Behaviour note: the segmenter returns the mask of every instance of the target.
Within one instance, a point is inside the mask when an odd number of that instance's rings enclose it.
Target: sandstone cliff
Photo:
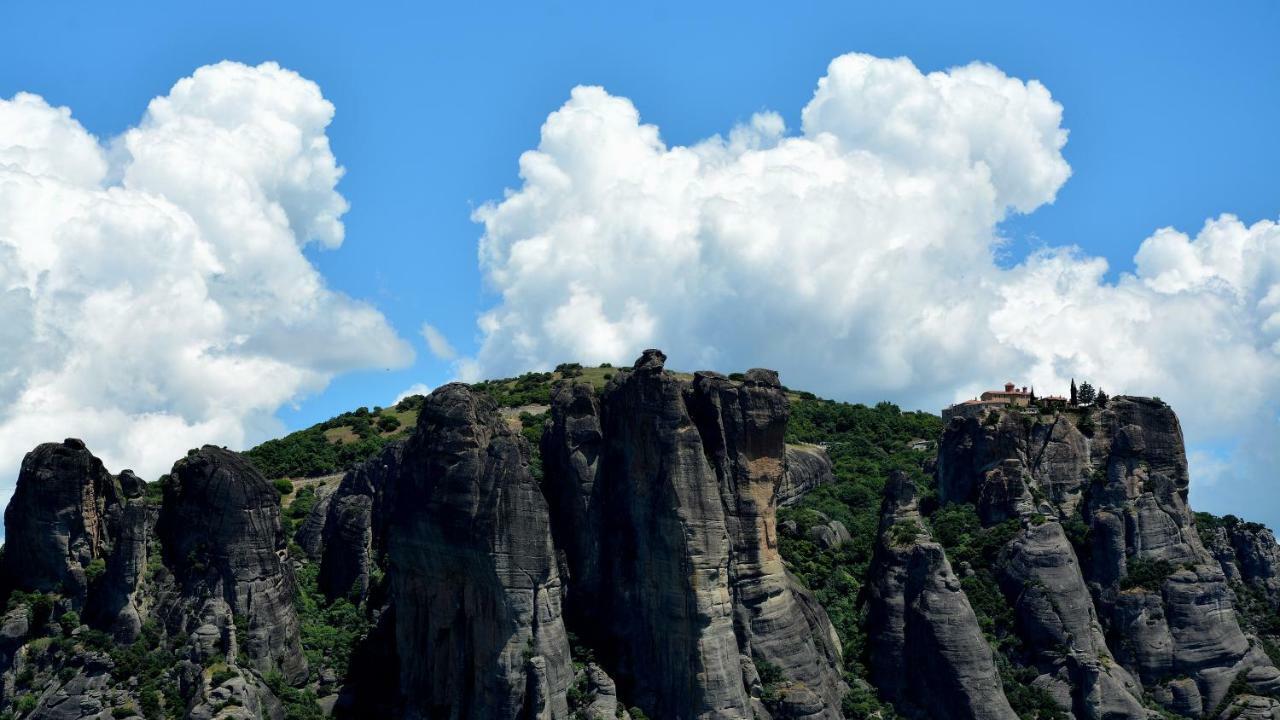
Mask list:
[[[538,720],[650,717],[681,720],[889,717],[961,719],[1273,718],[1280,710],[1280,551],[1270,530],[1249,522],[1190,513],[1182,433],[1171,408],[1153,399],[1119,397],[1105,407],[1038,413],[999,411],[946,424],[936,459],[924,463],[910,439],[937,436],[937,419],[884,403],[873,408],[832,403],[785,390],[774,372],[672,374],[659,351],[646,351],[630,369],[600,368],[584,380],[579,367],[492,384],[445,386],[407,406],[419,413],[412,431],[384,435],[341,474],[271,483],[239,454],[211,446],[192,451],[156,484],[109,470],[76,439],[39,446],[26,457],[8,510],[0,579],[8,603],[0,623],[0,711],[31,718],[313,718],[318,716]],[[291,467],[309,465],[284,444],[273,451]]]
[[[1017,717],[1005,697],[991,648],[984,637],[973,610],[940,545],[933,541],[920,516],[917,487],[904,473],[895,473],[887,481],[878,542],[870,573],[867,623],[871,654],[872,683],[909,718],[955,720],[1012,720]]]
[[[1042,682],[1077,718],[1148,717],[1141,699],[1147,694],[1173,712],[1196,718],[1212,711],[1227,699],[1233,681],[1244,680],[1258,693],[1272,692],[1278,673],[1264,653],[1242,630],[1222,567],[1204,548],[1187,505],[1188,474],[1180,426],[1170,407],[1156,400],[1118,396],[1105,409],[1087,408],[1042,416],[1007,410],[981,418],[954,418],[944,432],[938,460],[939,495],[944,502],[974,502],[984,523],[1018,522],[1022,526],[1001,553],[997,565],[1001,586],[1016,615]]]
[[[458,383],[438,389],[427,398],[415,432],[405,448],[387,535],[401,688],[406,718],[568,718],[567,692],[572,679],[568,641],[561,615],[561,584],[546,503],[529,470],[529,445],[502,420],[491,401]]]
[[[648,350],[629,371],[620,371],[597,399],[586,386],[561,387],[553,397],[552,418],[543,442],[548,494],[570,570],[568,610],[627,698],[652,716],[675,718],[729,718],[776,713],[788,717],[837,717],[841,690],[838,652],[824,614],[804,612],[804,591],[786,573],[778,551],[776,522],[777,490],[788,474],[784,437],[788,405],[774,372],[750,371],[740,383],[711,373],[699,373],[690,384],[663,370],[663,354]],[[761,703],[760,667],[780,669],[784,686],[769,688],[771,709]]]

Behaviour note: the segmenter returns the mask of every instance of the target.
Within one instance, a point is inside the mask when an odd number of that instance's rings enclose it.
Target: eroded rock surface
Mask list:
[[[567,718],[567,692],[574,676],[560,606],[562,590],[546,503],[530,472],[528,444],[502,420],[491,400],[459,383],[438,388],[425,401],[416,431],[404,451],[387,537],[404,716],[412,718]]]
[[[786,448],[786,470],[777,490],[777,505],[781,507],[796,503],[808,492],[819,486],[833,481],[831,461],[825,449],[819,445],[797,444],[788,444]]]
[[[69,439],[61,443],[46,443],[34,449],[23,461],[12,500],[5,512],[4,574],[6,590],[53,593],[63,598],[67,609],[78,611],[121,641],[132,642],[141,627],[138,590],[147,562],[147,544],[154,513],[140,498],[146,485],[128,470],[114,477],[80,440]]]
[[[1014,520],[1024,528],[1010,541],[998,564],[1006,597],[1014,606],[1044,681],[1070,691],[1069,709],[1080,717],[1148,717],[1140,698],[1148,693],[1173,711],[1195,717],[1211,711],[1226,698],[1232,680],[1241,674],[1274,672],[1270,662],[1242,630],[1223,567],[1242,574],[1233,547],[1229,557],[1211,555],[1201,540],[1187,502],[1189,478],[1180,424],[1170,407],[1155,399],[1117,396],[1104,408],[1083,408],[1041,415],[1006,410],[978,418],[954,418],[945,429],[938,460],[939,495],[946,501],[973,502],[987,525]],[[1260,587],[1267,588],[1268,547],[1249,557]]]
[[[804,606],[796,582],[786,574],[777,551],[777,491],[788,471],[784,433],[789,410],[775,373],[759,370],[746,373],[744,381],[732,381],[713,373],[698,373],[690,384],[665,371],[662,353],[647,350],[631,370],[620,370],[598,398],[587,385],[562,386],[553,397],[552,418],[543,443],[546,485],[570,571],[569,612],[599,652],[621,695],[655,718],[750,718],[759,686],[754,663],[777,664],[787,680],[774,711],[781,716],[837,717],[842,688],[838,674],[838,653],[824,612]]]
[[[909,718],[1013,720],[1017,717],[1004,694],[991,647],[983,635],[976,616],[940,545],[932,540],[920,517],[917,486],[904,474],[896,472],[887,480],[878,540],[869,578],[868,621],[872,682]]]
[[[386,529],[391,516],[391,502],[401,470],[404,442],[394,442],[356,468],[346,473],[338,487],[329,498],[322,534],[322,562],[318,580],[320,589],[330,598],[342,597],[363,598],[368,593],[371,575],[386,552]]]
[[[164,545],[165,561],[175,577],[182,595],[172,600],[177,611],[169,614],[169,630],[189,633],[206,647],[206,658],[218,654],[235,657],[241,653],[262,673],[277,671],[293,682],[305,679],[308,670],[299,639],[299,622],[293,603],[295,586],[286,551],[286,539],[280,523],[279,494],[242,455],[207,445],[176,463],[166,486],[157,530]]]

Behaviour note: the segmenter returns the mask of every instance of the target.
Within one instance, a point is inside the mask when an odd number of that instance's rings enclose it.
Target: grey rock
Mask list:
[[[321,569],[318,579],[319,588],[331,599],[346,596],[362,598],[367,595],[372,574],[385,554],[387,545],[386,530],[391,514],[390,505],[401,470],[404,442],[389,443],[376,455],[345,474],[327,506],[323,532]]]
[[[1217,717],[1220,720],[1274,720],[1280,717],[1280,701],[1272,698],[1248,694],[1237,696]]]
[[[321,484],[317,489],[317,498],[315,503],[295,532],[294,541],[302,550],[305,558],[313,562],[319,562],[322,558],[324,546],[324,532],[330,504],[333,497],[334,488]]]
[[[8,589],[59,593],[69,605],[97,627],[111,631],[121,642],[132,642],[141,626],[137,595],[147,560],[147,545],[155,510],[139,498],[145,485],[128,470],[114,478],[80,440],[70,439],[63,442],[42,444],[24,458],[14,495],[5,513],[6,543],[4,558],[4,581]]]
[[[764,710],[752,701],[740,657],[776,664],[786,678],[774,716],[811,716],[816,697],[821,717],[837,717],[840,695],[838,643],[831,645],[831,624],[816,602],[809,608],[802,588],[786,573],[777,550],[776,497],[788,469],[784,433],[789,410],[775,372],[752,370],[739,383],[714,373],[698,373],[691,384],[663,370],[661,353],[647,351],[631,370],[619,371],[599,397],[585,384],[561,385],[554,393],[549,424],[542,443],[547,493],[571,580],[566,606],[626,698],[653,717],[708,718],[746,717]]]
[[[24,458],[13,496],[5,512],[5,575],[10,587],[29,591],[56,592],[70,599],[77,610],[83,607],[89,590],[85,570],[94,559],[103,559],[109,553],[110,539],[107,519],[108,509],[122,504],[123,498],[119,486],[97,457],[91,454],[80,439],[68,439],[62,443],[48,443],[39,446]]]
[[[279,494],[242,455],[208,445],[177,462],[164,489],[164,502],[156,530],[164,545],[166,564],[173,573],[181,590],[169,615],[169,630],[190,632],[208,623],[223,629],[229,641],[224,650],[233,657],[241,650],[260,673],[277,670],[293,683],[307,676],[307,665],[301,650],[298,619],[293,603],[295,584],[290,565],[286,561],[286,539],[280,523]],[[238,620],[243,633],[235,632]]]
[[[405,718],[567,718],[567,691],[574,675],[560,607],[562,591],[546,503],[530,472],[528,443],[502,420],[491,400],[459,383],[438,388],[425,401],[415,433],[405,448],[387,535],[395,626]]]
[[[1217,706],[1238,672],[1271,667],[1270,660],[1253,651],[1241,627],[1224,570],[1245,577],[1230,537],[1211,538],[1212,555],[1201,540],[1186,500],[1189,478],[1180,424],[1170,407],[1152,398],[1116,397],[1105,409],[1087,408],[1058,414],[1046,421],[1014,412],[1000,412],[985,420],[954,418],[946,426],[936,465],[942,499],[975,502],[986,524],[1017,518],[1025,527],[1001,556],[1002,589],[1018,611],[1020,625],[1042,671],[1062,673],[1073,694],[1072,709],[1079,717],[1145,717],[1138,703],[1144,688],[1171,710],[1199,715]],[[1124,580],[1140,563],[1152,568],[1159,562],[1173,572],[1157,587],[1127,587]],[[1246,550],[1264,592],[1271,562],[1266,544],[1257,554]],[[1059,523],[1087,529],[1087,546],[1073,547]],[[1055,645],[1071,650],[1062,658],[1055,657]],[[1168,679],[1184,675],[1195,687],[1195,693],[1185,681]]]
[[[778,506],[786,506],[796,503],[807,493],[818,486],[834,481],[830,459],[825,449],[819,445],[797,444],[787,444],[786,449],[786,469],[776,491]]]
[[[878,539],[869,578],[868,621],[872,682],[906,717],[951,720],[1017,718],[1005,696],[992,651],[982,633],[971,606],[940,545],[932,541],[920,518],[916,486],[906,475],[895,471],[887,481]]]
[[[1051,672],[1060,667],[1076,697],[1065,706],[1083,718],[1144,718],[1148,714],[1141,701],[1141,687],[1127,671],[1116,662],[1107,646],[1092,598],[1085,584],[1076,556],[1059,523],[1055,519],[1040,523],[1030,523],[1010,543],[997,565],[1003,587],[1017,614],[1024,641],[1037,655],[1037,664],[1043,672]]]

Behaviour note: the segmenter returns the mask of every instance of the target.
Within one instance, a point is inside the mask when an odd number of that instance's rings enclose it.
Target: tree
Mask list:
[[[1097,392],[1097,395],[1095,399],[1095,404],[1100,408],[1105,408],[1109,401],[1109,397],[1100,388]]]
[[[1072,378],[1070,389],[1070,405],[1074,406],[1078,404],[1078,393],[1077,386]]]
[[[1094,388],[1088,381],[1081,383],[1078,393],[1078,397],[1081,404],[1091,404],[1096,398],[1096,392]]]

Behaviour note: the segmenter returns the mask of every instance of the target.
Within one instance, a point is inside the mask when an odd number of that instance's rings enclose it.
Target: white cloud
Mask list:
[[[445,336],[436,328],[432,325],[424,322],[421,328],[421,333],[431,353],[437,358],[443,360],[452,360],[457,357],[456,351]]]
[[[1009,270],[997,266],[1000,220],[1050,203],[1069,176],[1061,107],[1042,84],[1011,78],[983,63],[926,75],[908,61],[849,55],[834,59],[802,114],[801,132],[789,135],[778,115],[765,112],[729,132],[686,147],[665,145],[656,126],[643,124],[633,103],[596,87],[578,87],[542,127],[540,144],[520,157],[521,186],[474,213],[483,227],[480,267],[501,301],[479,319],[483,342],[477,356],[458,361],[468,377],[503,375],[571,360],[592,363],[635,355],[647,345],[667,349],[675,368],[774,366],[788,384],[843,398],[897,400],[909,406],[935,409],[1010,377],[1059,393],[1071,377],[1090,379],[1110,391],[1161,395],[1178,409],[1193,443],[1219,442],[1259,427],[1274,431],[1280,393],[1280,232],[1271,221],[1247,226],[1229,215],[1209,221],[1195,238],[1165,228],[1141,243],[1134,272],[1108,283],[1106,262],[1067,247],[1042,251]]]
[[[355,368],[399,366],[411,361],[412,352],[374,307],[331,290],[300,250],[308,242],[336,248],[343,240],[341,217],[348,205],[335,188],[341,174],[324,133],[334,111],[315,84],[272,63],[252,67],[226,62],[201,68],[150,104],[138,125],[105,144],[88,134],[65,108],[55,108],[29,93],[0,101],[0,331],[7,352],[0,359],[0,467],[7,495],[19,460],[36,443],[78,435],[115,470],[129,466],[150,477],[163,472],[188,448],[207,442],[241,447],[279,429],[274,413],[283,404],[324,387],[334,374]]]
[[[408,397],[415,395],[427,395],[431,393],[432,388],[425,384],[421,383],[415,383],[397,395],[390,406],[395,406],[401,401]]]

